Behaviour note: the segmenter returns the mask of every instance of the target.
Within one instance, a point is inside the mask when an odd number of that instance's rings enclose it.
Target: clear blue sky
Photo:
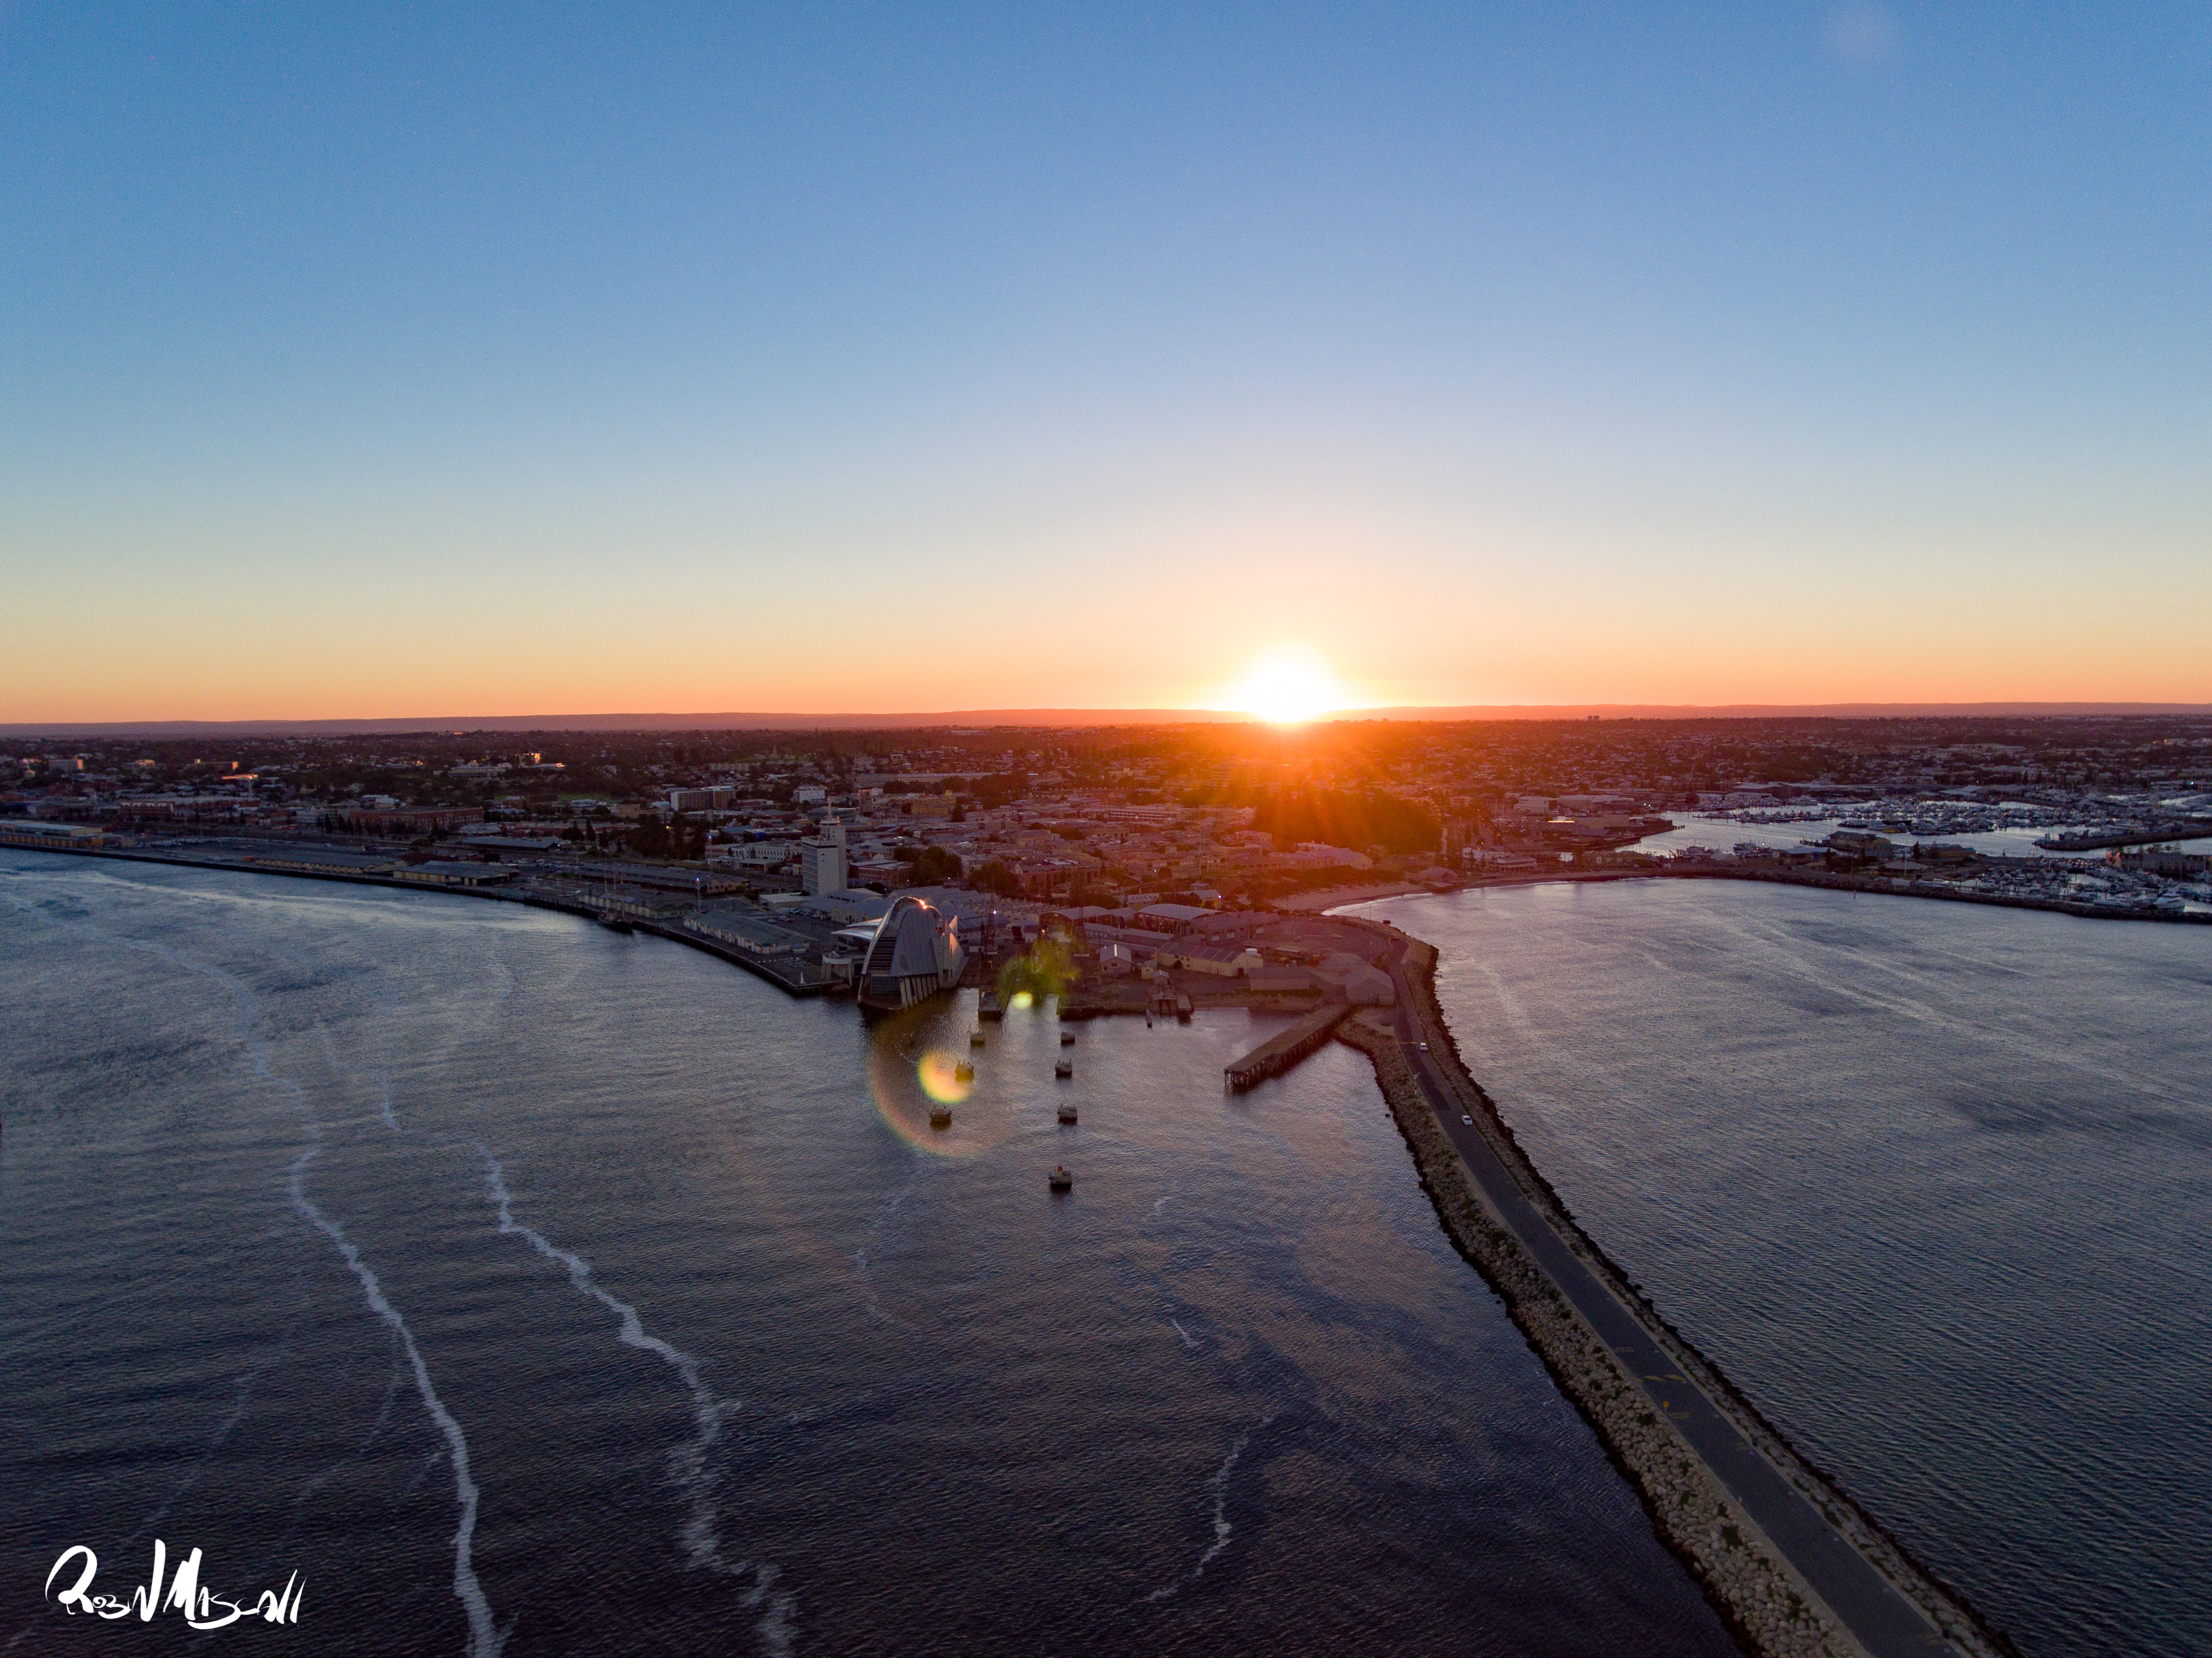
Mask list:
[[[2212,10],[2200,5],[656,8],[42,5],[1,5],[0,573],[28,625],[0,667],[0,719],[1168,704],[1204,701],[1270,645],[1303,643],[1368,702],[2212,696]]]

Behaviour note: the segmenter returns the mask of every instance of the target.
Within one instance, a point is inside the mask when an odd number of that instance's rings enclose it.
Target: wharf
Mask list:
[[[798,962],[790,957],[766,957],[747,951],[679,921],[671,925],[640,920],[633,924],[638,930],[688,945],[740,967],[772,983],[798,999],[827,994],[834,987],[830,981],[808,979]]]
[[[1229,1091],[1242,1092],[1262,1081],[1283,1074],[1327,1042],[1351,1010],[1346,1003],[1322,1006],[1224,1067],[1224,1086]]]

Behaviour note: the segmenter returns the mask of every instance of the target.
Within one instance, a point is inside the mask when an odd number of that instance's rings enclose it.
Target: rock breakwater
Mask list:
[[[1643,1497],[1658,1533],[1685,1561],[1717,1607],[1753,1650],[1776,1658],[1840,1658],[1868,1650],[1733,1497],[1693,1445],[1504,1221],[1439,1121],[1388,1014],[1365,1013],[1343,1021],[1336,1037],[1366,1054],[1446,1232],[1507,1304],[1510,1316]],[[1413,940],[1404,962],[1419,1028],[1454,1094],[1512,1181],[1677,1365],[1683,1382],[1694,1386],[1839,1533],[1927,1617],[1954,1650],[1978,1658],[2001,1658],[2014,1649],[1908,1555],[1828,1478],[1806,1461],[1686,1339],[1672,1328],[1577,1225],[1462,1063],[1433,998],[1434,948]]]

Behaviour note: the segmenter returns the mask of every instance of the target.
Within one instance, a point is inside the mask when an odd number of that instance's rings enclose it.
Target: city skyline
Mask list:
[[[375,718],[549,711],[1220,708],[1270,651],[1312,652],[1354,708],[1522,705],[2212,701],[2198,622],[2212,590],[2203,484],[2212,30],[2187,8],[2028,19],[2004,7],[1516,10],[1084,15],[860,9],[804,19],[577,9],[534,27],[342,11],[246,21],[208,9],[10,9],[0,21],[13,191],[1,253],[15,317],[0,355],[0,551],[23,627],[0,670],[0,721]]]

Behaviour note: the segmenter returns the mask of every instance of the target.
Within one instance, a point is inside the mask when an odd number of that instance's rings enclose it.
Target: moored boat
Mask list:
[[[1064,1165],[1059,1165],[1049,1172],[1048,1178],[1049,1190],[1057,1193],[1064,1193],[1072,1189],[1073,1175]]]

